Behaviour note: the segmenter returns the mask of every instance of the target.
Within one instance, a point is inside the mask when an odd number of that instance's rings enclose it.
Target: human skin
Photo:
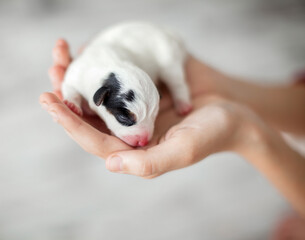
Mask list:
[[[297,79],[300,84],[279,86],[268,86],[256,84],[240,79],[226,75],[195,59],[189,62],[187,67],[189,78],[191,82],[196,82],[192,91],[194,95],[205,93],[211,93],[216,94],[228,100],[241,103],[252,109],[257,114],[267,123],[271,125],[278,130],[280,130],[301,135],[305,135],[305,86],[304,82],[305,78],[305,73]]]
[[[257,104],[252,98],[256,95],[251,90],[252,84],[244,84],[225,75],[209,67],[191,56],[186,63],[186,75],[192,94],[193,112],[184,118],[177,115],[173,107],[169,94],[163,91],[153,139],[147,147],[139,149],[132,148],[117,138],[110,135],[102,121],[94,116],[85,116],[81,118],[73,113],[61,100],[60,86],[64,75],[65,70],[71,60],[66,41],[59,40],[53,52],[54,64],[50,71],[55,94],[51,93],[45,93],[41,95],[40,102],[54,118],[80,146],[90,153],[106,159],[106,168],[113,172],[131,174],[147,178],[153,178],[169,171],[189,166],[203,159],[211,154],[223,151],[233,151],[243,156],[269,179],[286,197],[301,214],[305,217],[305,160],[285,143],[278,132],[269,125],[279,128],[304,131],[298,119],[288,118],[276,119],[285,113],[279,108],[274,109],[259,99]],[[298,99],[302,101],[304,92],[294,88],[274,90],[255,86],[253,91],[257,91],[266,97],[266,101],[273,101],[269,93],[276,93],[276,96],[282,96],[274,104],[286,97],[291,99],[283,99],[292,105],[289,111],[293,116],[304,117],[294,105]],[[260,117],[248,108],[231,100],[244,102],[251,108],[259,113]],[[234,93],[234,89],[245,91],[244,94]],[[275,117],[268,111],[275,111]],[[270,125],[266,124],[266,120]]]

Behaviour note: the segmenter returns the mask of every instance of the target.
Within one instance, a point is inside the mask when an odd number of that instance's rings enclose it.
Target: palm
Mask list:
[[[106,125],[104,121],[96,115],[90,115],[84,114],[83,119],[84,120],[95,128],[104,133],[110,134],[110,132]]]

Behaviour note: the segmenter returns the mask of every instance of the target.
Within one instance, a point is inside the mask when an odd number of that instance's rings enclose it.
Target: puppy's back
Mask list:
[[[129,22],[125,23],[122,23],[109,28],[100,33],[89,46],[95,49],[101,48],[106,44],[119,50],[120,48],[124,51],[128,51],[128,57],[134,59],[126,59],[133,61],[142,68],[141,64],[144,62],[154,63],[158,65],[162,65],[170,63],[175,59],[183,60],[186,55],[186,50],[182,41],[178,35],[165,28],[151,23],[143,22]],[[145,65],[143,70],[146,68]]]

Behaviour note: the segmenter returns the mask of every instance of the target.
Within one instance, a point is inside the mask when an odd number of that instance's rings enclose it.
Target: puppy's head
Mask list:
[[[156,87],[148,75],[140,69],[133,69],[129,71],[125,69],[109,73],[101,86],[96,91],[93,97],[93,101],[96,106],[97,112],[103,119],[110,130],[118,137],[131,146],[145,146],[152,137],[154,128],[154,124],[159,108],[159,99],[160,97]]]

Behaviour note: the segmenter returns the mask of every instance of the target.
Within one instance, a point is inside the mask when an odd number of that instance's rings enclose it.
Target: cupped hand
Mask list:
[[[172,170],[185,167],[194,163],[215,152],[227,149],[234,145],[234,139],[238,133],[238,123],[242,121],[238,116],[242,114],[241,107],[214,96],[208,96],[204,94],[210,91],[213,85],[212,81],[214,77],[222,78],[221,74],[208,67],[192,57],[187,60],[186,67],[186,75],[191,91],[194,110],[184,119],[176,114],[170,97],[164,86],[161,91],[162,98],[160,102],[160,110],[155,123],[155,131],[152,141],[144,148],[136,149],[131,147],[119,139],[110,135],[103,121],[96,116],[84,114],[82,118],[76,115],[62,102],[61,85],[66,69],[71,61],[68,45],[64,40],[58,40],[53,51],[54,64],[50,69],[49,73],[53,87],[54,93],[43,93],[40,97],[40,102],[54,118],[81,147],[90,153],[106,159],[106,166],[110,171],[137,175],[146,178],[152,178]]]

